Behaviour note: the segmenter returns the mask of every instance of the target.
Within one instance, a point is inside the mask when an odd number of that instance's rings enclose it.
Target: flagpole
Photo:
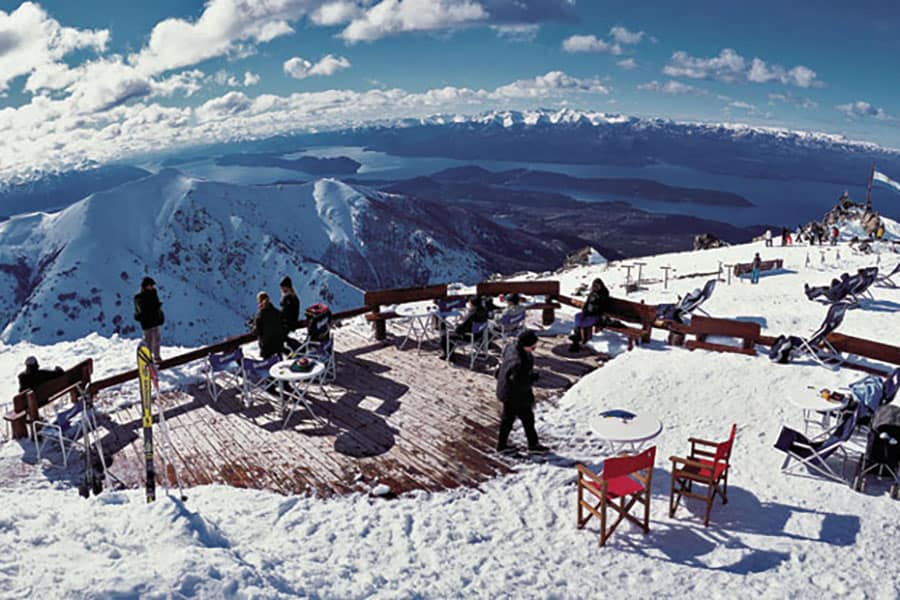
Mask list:
[[[870,174],[870,178],[868,183],[866,199],[866,211],[870,211],[870,198],[874,175],[874,161],[871,165]]]

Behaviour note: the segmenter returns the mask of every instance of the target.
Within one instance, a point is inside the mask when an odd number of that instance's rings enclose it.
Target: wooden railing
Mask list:
[[[28,436],[28,425],[38,419],[40,409],[47,405],[63,394],[71,394],[73,401],[77,398],[78,388],[84,389],[89,386],[93,369],[93,360],[89,358],[33,389],[29,389],[19,393],[13,398],[13,409],[4,415],[4,419],[10,423],[13,438],[20,439]]]

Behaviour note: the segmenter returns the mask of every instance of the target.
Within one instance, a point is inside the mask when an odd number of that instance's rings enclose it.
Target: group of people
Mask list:
[[[260,291],[257,295],[257,312],[252,322],[253,331],[257,337],[261,358],[266,359],[277,354],[289,354],[297,350],[303,345],[289,334],[299,327],[300,303],[289,276],[284,276],[280,283],[281,296],[280,303],[280,310],[273,305],[269,294],[265,291]],[[316,344],[322,344],[330,340],[330,324],[331,316],[330,309],[325,304],[313,304],[304,312],[307,319],[307,341]]]

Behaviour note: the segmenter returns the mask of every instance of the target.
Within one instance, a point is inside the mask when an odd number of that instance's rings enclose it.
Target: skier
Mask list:
[[[761,266],[761,259],[759,253],[757,252],[754,257],[751,263],[751,284],[757,284],[759,280],[759,274]]]
[[[508,443],[508,437],[516,419],[520,420],[528,441],[528,451],[532,454],[545,454],[550,449],[540,444],[534,424],[534,414],[533,410],[534,398],[532,386],[539,376],[533,369],[534,363],[532,355],[539,340],[533,331],[526,330],[519,335],[515,344],[509,344],[504,350],[501,364],[497,374],[497,397],[503,404],[497,451],[503,453],[515,453],[516,447]]]
[[[140,291],[134,297],[134,318],[141,324],[145,342],[151,351],[154,362],[160,363],[160,326],[164,324],[165,319],[161,303],[157,294],[155,281],[151,277],[147,276],[142,279]]]

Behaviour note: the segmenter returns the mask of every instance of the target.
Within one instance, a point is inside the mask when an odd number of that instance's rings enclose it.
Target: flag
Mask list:
[[[894,189],[895,191],[900,192],[900,183],[893,180],[886,175],[877,171],[873,171],[873,181],[881,182]]]

